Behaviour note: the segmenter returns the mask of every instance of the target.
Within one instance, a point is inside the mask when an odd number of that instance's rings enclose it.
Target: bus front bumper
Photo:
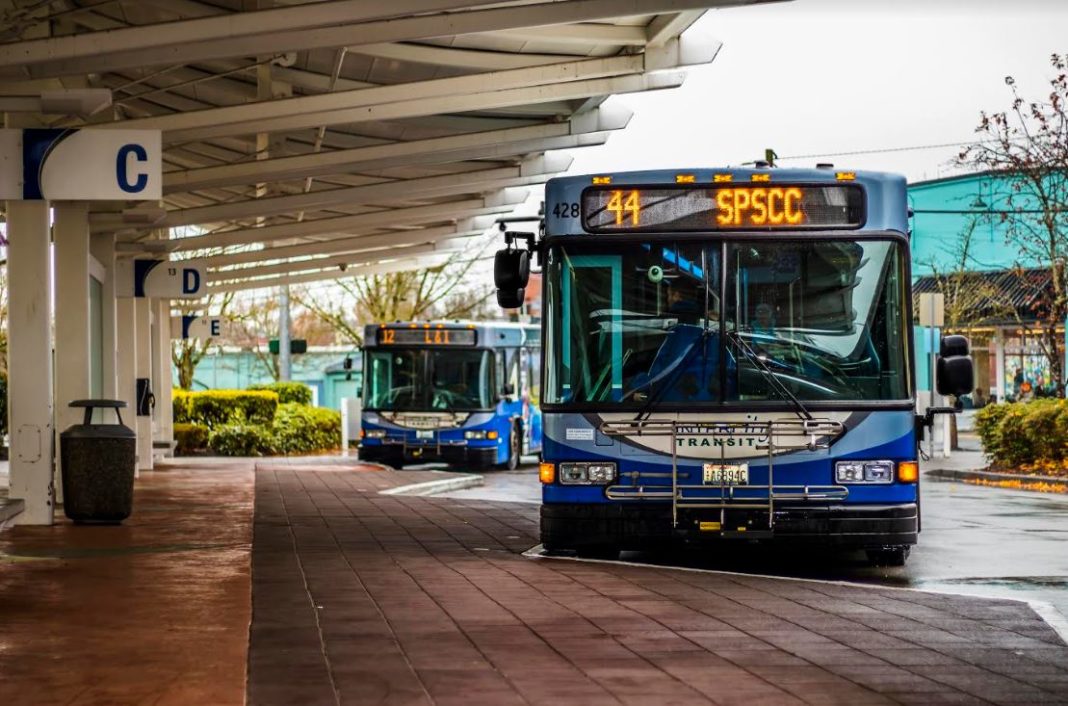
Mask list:
[[[541,508],[541,540],[549,549],[573,549],[609,545],[625,549],[642,549],[664,544],[675,539],[702,541],[771,540],[777,543],[808,543],[847,549],[868,549],[916,544],[919,528],[918,506],[914,503],[869,505],[839,504],[776,505],[770,532],[767,511],[727,510],[721,519],[719,511],[678,509],[678,527],[672,528],[671,504],[608,503],[574,504],[545,503]]]
[[[457,443],[416,445],[390,444],[362,444],[359,451],[359,458],[366,461],[381,463],[397,467],[408,464],[443,462],[453,465],[475,469],[489,467],[497,463],[497,446],[479,447],[471,446],[462,441]]]

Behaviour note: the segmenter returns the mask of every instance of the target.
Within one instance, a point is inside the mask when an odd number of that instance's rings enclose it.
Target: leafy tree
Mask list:
[[[946,261],[942,258],[934,257],[926,263],[937,291],[944,296],[945,327],[955,330],[968,329],[986,324],[993,320],[1013,316],[1015,311],[999,289],[988,281],[975,275],[976,269],[982,265],[975,260],[973,251],[974,235],[979,221],[978,217],[972,216],[961,230],[958,238],[950,247],[951,260]]]
[[[489,306],[493,290],[489,283],[474,283],[470,281],[473,269],[479,260],[477,254],[482,252],[490,241],[486,241],[481,247],[458,253],[441,265],[425,269],[359,277],[352,277],[336,280],[329,289],[305,290],[295,297],[301,305],[335,330],[338,340],[355,345],[363,344],[362,325],[369,322],[405,320],[472,318],[491,315],[496,309]]]
[[[959,160],[963,166],[997,172],[1000,193],[994,195],[994,202],[1004,206],[991,214],[1001,220],[1007,230],[1007,242],[1019,248],[1021,259],[1037,263],[1050,271],[1051,287],[1036,293],[1034,312],[1039,321],[1040,332],[1036,339],[1049,365],[1051,381],[1063,396],[1065,386],[1062,339],[1057,330],[1068,318],[1068,159],[1068,56],[1055,54],[1050,58],[1055,75],[1050,81],[1050,92],[1044,100],[1029,101],[1021,96],[1012,77],[1005,77],[1013,98],[1009,110],[983,114],[976,130],[979,139],[961,152]]]
[[[277,355],[270,354],[268,341],[278,333],[279,305],[277,300],[270,297],[261,299],[245,299],[234,306],[231,318],[234,324],[231,339],[233,343],[251,352],[266,370],[273,380],[278,381],[282,378]]]

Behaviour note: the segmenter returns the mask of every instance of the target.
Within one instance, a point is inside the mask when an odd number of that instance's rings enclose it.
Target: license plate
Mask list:
[[[433,430],[416,430],[416,439],[434,439],[434,434]]]
[[[741,485],[748,484],[748,468],[747,464],[737,465],[709,464],[703,464],[703,481],[705,484],[728,485]]]

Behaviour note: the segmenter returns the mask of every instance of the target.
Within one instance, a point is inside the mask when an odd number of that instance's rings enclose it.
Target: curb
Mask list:
[[[925,476],[950,480],[983,480],[996,482],[1005,481],[1014,481],[1024,483],[1042,483],[1068,490],[1068,479],[1056,477],[1004,473],[981,470],[932,469],[925,472]]]
[[[381,491],[380,494],[387,495],[429,496],[441,493],[481,486],[485,483],[482,475],[472,474],[466,474],[461,476],[406,485]]]
[[[0,530],[5,529],[9,526],[14,524],[14,520],[24,509],[24,501],[21,499],[14,499],[0,498]]]

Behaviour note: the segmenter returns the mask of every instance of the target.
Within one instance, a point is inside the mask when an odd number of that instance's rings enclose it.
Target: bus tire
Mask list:
[[[910,553],[911,546],[905,545],[900,546],[886,547],[866,551],[869,563],[873,566],[880,567],[897,567],[904,566]]]
[[[520,459],[522,442],[519,424],[513,423],[510,428],[508,447],[508,456],[505,462],[497,466],[502,470],[513,471],[518,468]]]

